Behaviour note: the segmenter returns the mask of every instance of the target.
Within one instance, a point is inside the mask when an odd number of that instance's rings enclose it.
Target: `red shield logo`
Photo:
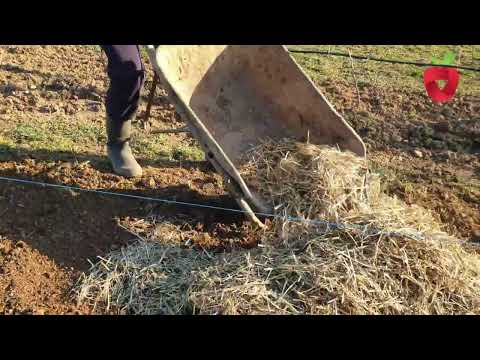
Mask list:
[[[454,97],[458,87],[459,83],[460,76],[457,70],[453,68],[437,67],[433,67],[427,69],[424,73],[424,81],[425,87],[429,96],[434,102],[439,103],[444,103],[450,101]],[[442,90],[436,81],[447,81],[445,86]]]

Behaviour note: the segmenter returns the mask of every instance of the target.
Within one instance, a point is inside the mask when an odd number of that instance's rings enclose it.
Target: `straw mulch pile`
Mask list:
[[[270,201],[282,216],[259,236],[259,248],[212,255],[204,251],[184,249],[156,241],[143,241],[115,252],[105,259],[101,259],[81,281],[77,289],[79,301],[94,304],[101,309],[117,309],[122,312],[140,314],[442,314],[480,314],[480,257],[464,248],[459,241],[442,232],[441,227],[426,210],[405,204],[382,193],[378,177],[368,172],[365,161],[351,154],[327,147],[319,147],[286,140],[280,143],[268,142],[250,152],[242,173],[248,183]]]

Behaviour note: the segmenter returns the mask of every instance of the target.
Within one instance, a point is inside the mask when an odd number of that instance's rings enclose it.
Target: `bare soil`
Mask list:
[[[206,162],[169,159],[138,153],[139,160],[146,170],[142,179],[127,180],[114,175],[104,157],[103,134],[88,129],[103,129],[103,99],[108,83],[105,71],[105,58],[95,48],[84,46],[0,46],[0,176],[59,184],[232,208],[237,208],[235,202],[225,191],[220,178]],[[168,237],[172,226],[181,229],[181,236],[172,237],[171,241],[180,245],[224,251],[239,246],[246,247],[255,246],[255,237],[251,227],[239,214],[181,206],[174,206],[109,196],[21,185],[2,181],[0,185],[0,314],[91,314],[93,309],[77,307],[70,291],[79,277],[97,257],[126,244],[137,236],[148,238]],[[453,103],[442,106],[433,105],[423,93],[395,92],[366,85],[360,88],[360,102],[353,85],[347,81],[331,80],[318,85],[367,142],[373,170],[383,173],[386,190],[412,203],[417,203],[433,211],[450,233],[473,242],[480,242],[480,97],[459,97]],[[88,141],[73,133],[71,142],[58,144],[45,139],[49,132],[35,133],[28,127],[50,129],[56,118],[71,122],[72,130],[81,126]],[[152,110],[151,128],[181,127],[181,121],[161,91]],[[184,135],[171,135],[166,140],[173,148],[185,144],[195,146],[193,140]],[[136,127],[137,134],[148,139],[141,126]],[[152,80],[149,72],[147,88]],[[19,130],[18,123],[27,125]],[[146,108],[142,105],[140,118]]]

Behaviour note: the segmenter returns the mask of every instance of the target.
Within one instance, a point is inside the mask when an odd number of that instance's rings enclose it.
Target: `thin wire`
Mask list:
[[[88,189],[73,186],[53,184],[22,179],[2,177],[0,175],[0,181],[6,181],[46,187],[75,191],[98,194],[100,195],[113,196],[147,201],[164,203],[172,205],[181,205],[214,210],[227,211],[239,213],[246,213],[246,211],[202,204],[191,203],[172,200],[149,197],[106,191],[102,190]],[[257,215],[267,217],[276,217],[277,215],[258,213],[254,213]]]
[[[453,68],[472,71],[480,72],[480,68],[476,68],[463,66],[451,65],[443,65],[427,63],[389,59],[378,58],[369,56],[354,55],[350,55],[346,53],[326,51],[317,50],[299,49],[288,49],[289,53],[310,54],[315,54],[333,56],[352,58],[359,60],[369,60],[379,62],[389,63],[394,64],[398,64],[411,65],[423,67],[438,67]]]
[[[29,180],[0,176],[0,181],[12,182],[31,185],[67,190],[83,192],[109,196],[127,198],[168,204],[173,205],[179,205],[206,209],[224,211],[246,214],[247,212],[243,210],[234,209],[209,205],[171,200],[149,197],[99,190],[82,188],[74,186],[53,184]],[[320,226],[326,226],[327,230],[356,230],[367,231],[369,227],[353,224],[344,224],[331,222],[324,220],[316,220],[297,218],[272,214],[254,212],[255,215],[270,218],[281,218],[291,222],[300,222]],[[423,236],[418,233],[414,234],[410,233],[394,232],[390,232],[385,234],[391,236],[405,236],[413,238],[417,240],[425,240]],[[369,235],[378,235],[381,231],[373,229],[374,230],[370,230]]]
[[[73,186],[53,184],[29,180],[0,176],[0,181],[12,182],[31,185],[67,190],[83,192],[116,197],[121,197],[146,201],[157,202],[175,205],[179,205],[200,208],[246,214],[247,212],[243,210],[201,204],[149,197],[112,192],[100,190],[88,189]],[[419,232],[412,229],[414,231],[404,232],[396,231],[386,232],[370,227],[367,225],[363,226],[355,224],[346,224],[331,222],[324,220],[315,220],[291,217],[272,214],[254,212],[255,215],[270,218],[278,218],[283,219],[289,222],[294,222],[305,223],[318,226],[326,226],[324,233],[328,233],[333,230],[360,230],[368,236],[407,237],[417,241],[427,241],[426,237]],[[460,244],[466,244],[472,246],[480,246],[480,245],[466,240],[456,242]]]

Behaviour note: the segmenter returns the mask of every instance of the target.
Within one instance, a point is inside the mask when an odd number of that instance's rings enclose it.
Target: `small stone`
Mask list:
[[[210,183],[206,183],[208,184],[203,185],[203,190],[206,192],[212,192],[216,189],[215,188],[214,184]]]
[[[422,152],[418,150],[414,150],[413,153],[416,157],[421,158],[423,158],[423,154]]]
[[[30,90],[34,90],[38,88],[34,85],[32,85],[28,88],[30,88]]]

